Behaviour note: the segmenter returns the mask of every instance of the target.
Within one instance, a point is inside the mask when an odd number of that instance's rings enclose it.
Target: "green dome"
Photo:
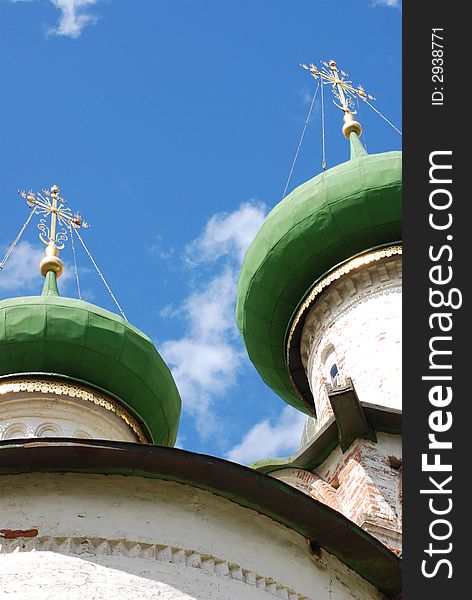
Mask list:
[[[115,396],[145,427],[153,443],[174,446],[180,416],[181,400],[170,371],[148,337],[117,315],[84,301],[58,296],[54,273],[48,272],[42,296],[21,297],[0,301],[0,376],[30,373],[53,374],[81,381]]]
[[[246,253],[239,278],[236,314],[238,325],[251,360],[266,383],[288,403],[309,414],[315,409],[304,400],[292,382],[286,361],[286,337],[296,309],[316,282],[336,267],[358,254],[374,248],[401,241],[402,195],[401,152],[390,152],[368,156],[356,134],[350,135],[351,159],[322,173],[298,187],[278,204],[269,214]]]

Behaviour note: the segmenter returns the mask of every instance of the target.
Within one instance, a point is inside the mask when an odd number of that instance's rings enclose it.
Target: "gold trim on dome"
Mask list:
[[[43,379],[22,379],[20,380],[0,382],[0,396],[9,393],[25,392],[32,393],[37,392],[45,394],[54,394],[67,396],[73,398],[78,398],[90,402],[111,412],[124,421],[126,425],[132,429],[141,443],[150,443],[138,421],[125,409],[117,402],[102,394],[80,385]]]
[[[290,363],[289,356],[292,338],[302,316],[313,303],[318,295],[333,282],[359,268],[391,256],[402,254],[402,246],[396,245],[366,253],[356,257],[348,261],[330,273],[315,285],[300,307],[291,325],[286,348],[286,360],[288,368]],[[296,387],[292,378],[292,384]]]

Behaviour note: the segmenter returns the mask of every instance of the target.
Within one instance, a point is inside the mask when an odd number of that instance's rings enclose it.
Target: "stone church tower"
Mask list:
[[[359,139],[360,125],[350,119],[344,130],[350,142],[351,157],[349,161],[320,174],[297,188],[272,210],[246,254],[240,277],[237,318],[250,358],[267,384],[290,404],[308,415],[300,451],[291,458],[259,461],[253,468],[286,482],[338,511],[376,537],[395,553],[401,553],[401,457],[401,207],[402,203],[401,152],[368,155]]]

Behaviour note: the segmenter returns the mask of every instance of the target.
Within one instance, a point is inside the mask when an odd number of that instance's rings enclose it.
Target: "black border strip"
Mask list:
[[[470,278],[470,149],[468,70],[470,22],[465,4],[431,0],[427,3],[410,1],[403,4],[403,121],[404,235],[403,353],[404,443],[404,534],[403,539],[404,575],[404,598],[414,600],[420,597],[432,600],[466,596],[470,585],[468,569],[470,501],[469,477],[471,408],[469,376],[470,368],[470,322],[466,287]],[[429,435],[433,433],[431,416],[436,409],[429,397],[430,390],[435,386],[452,386],[453,399],[450,405],[442,409],[442,420],[446,420],[446,411],[452,411],[453,426],[435,436],[444,442],[452,442],[452,449],[431,450]],[[432,307],[430,294],[434,289],[447,295],[451,287],[463,290],[463,308]],[[435,362],[453,365],[447,372],[438,368],[431,370],[431,339],[440,335],[451,336],[451,340],[434,341],[436,347],[453,353],[444,355]],[[436,321],[430,321],[432,313],[450,313],[454,325],[448,333],[441,332]],[[440,203],[450,192],[454,198],[449,210],[436,210],[431,204],[431,193]],[[452,465],[452,471],[433,471],[422,466],[423,454],[429,464],[438,459],[444,465]],[[436,223],[445,223],[449,212],[453,218],[452,226],[446,230],[435,229],[430,222],[431,213]],[[431,159],[438,164],[452,164],[451,171],[436,170],[430,178]],[[442,278],[448,271],[452,267],[452,282],[444,284],[433,283],[431,277]],[[442,376],[452,374],[452,383],[421,379],[425,376]],[[439,492],[431,478],[441,485],[452,474],[452,480]],[[453,503],[452,510],[441,515],[433,511],[447,509],[449,497]],[[434,265],[441,265],[442,272],[430,272]],[[447,189],[446,193],[435,195],[439,189]],[[448,523],[452,526],[452,534],[448,536]],[[448,173],[453,182],[447,183]],[[443,154],[432,158],[434,152]],[[446,248],[449,244],[452,256]]]

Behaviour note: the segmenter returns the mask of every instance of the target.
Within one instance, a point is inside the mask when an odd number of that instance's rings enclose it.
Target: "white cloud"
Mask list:
[[[60,11],[59,20],[56,26],[47,30],[48,35],[55,35],[74,38],[78,38],[85,26],[95,24],[97,20],[97,16],[90,13],[87,8],[97,4],[100,0],[48,0]],[[23,3],[32,2],[36,0],[9,0],[10,3]]]
[[[216,427],[217,419],[212,409],[212,403],[234,385],[245,356],[236,325],[234,314],[237,290],[237,278],[244,252],[263,222],[266,210],[262,203],[244,203],[232,213],[216,214],[208,221],[201,236],[189,245],[184,253],[187,264],[192,267],[203,266],[206,276],[209,268],[209,278],[187,297],[178,308],[166,307],[162,315],[182,315],[187,325],[184,336],[179,339],[169,340],[160,345],[160,350],[171,369],[182,397],[184,409],[195,415],[198,429],[204,437]]]
[[[172,371],[183,399],[184,408],[197,416],[199,429],[203,433],[207,433],[216,425],[209,408],[214,397],[225,392],[234,383],[242,358],[240,349],[235,346],[237,341],[233,313],[236,294],[236,278],[230,267],[226,266],[223,271],[211,279],[200,291],[193,293],[184,301],[180,312],[187,321],[187,330],[185,336],[176,340],[169,340],[160,345],[160,349]]]
[[[373,0],[372,4],[375,6],[383,6],[393,8],[401,8],[402,4],[402,0]]]
[[[93,24],[97,21],[97,17],[88,12],[87,8],[96,4],[98,0],[51,0],[52,4],[61,12],[59,21],[56,27],[50,29],[47,33],[51,34],[75,38],[79,37],[84,27],[88,25]]]
[[[27,241],[22,241],[15,248],[9,258],[4,268],[0,272],[0,291],[3,297],[7,295],[15,296],[24,292],[38,295],[42,292],[43,279],[40,274],[39,269],[39,264],[44,255],[44,248],[39,245],[33,245]],[[59,285],[61,290],[65,290],[74,277],[73,267],[65,263],[64,274],[61,276]],[[6,248],[4,248],[1,257],[3,258]]]
[[[306,419],[305,415],[287,405],[282,411],[277,419],[272,423],[267,419],[260,422],[253,426],[240,443],[231,449],[226,456],[229,460],[245,464],[250,464],[263,458],[269,458],[283,455],[288,456],[299,448],[304,424]]]
[[[39,265],[40,261],[44,255],[44,250],[40,247],[31,245],[27,240],[19,243],[12,253],[3,270],[0,271],[0,290],[3,292],[21,292],[22,290],[29,289],[37,285],[39,294],[41,290],[41,277],[39,273]]]
[[[185,252],[187,261],[192,264],[213,261],[223,256],[231,256],[241,263],[247,248],[261,226],[266,211],[264,203],[250,202],[244,202],[234,213],[222,213],[216,214],[209,219],[201,236],[192,243],[188,245]]]

